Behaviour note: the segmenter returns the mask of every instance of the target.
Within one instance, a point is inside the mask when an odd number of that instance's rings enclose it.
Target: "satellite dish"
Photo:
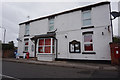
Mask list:
[[[111,19],[113,20],[117,17],[120,17],[120,12],[113,11],[112,13],[111,11],[111,15],[115,18]]]

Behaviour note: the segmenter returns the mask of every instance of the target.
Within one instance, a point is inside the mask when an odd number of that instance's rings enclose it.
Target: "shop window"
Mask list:
[[[45,45],[51,45],[51,39],[45,39]]]
[[[38,50],[39,53],[43,53],[44,52],[43,49],[44,51],[43,47],[39,47]]]
[[[44,39],[40,39],[39,42],[40,47],[41,46],[44,45]]]
[[[89,33],[86,33],[82,36],[84,36],[84,51],[93,51],[93,40],[92,35],[93,37],[93,31],[92,33],[88,32]]]
[[[45,49],[45,53],[51,53],[51,46],[46,46]]]
[[[50,50],[52,49],[53,51],[54,46],[53,42],[54,44],[53,40],[54,41],[53,39],[49,38],[44,38],[46,39],[39,39],[38,49],[38,53],[53,53],[55,52]],[[52,42],[50,41],[52,40]],[[51,45],[52,43],[53,45]]]
[[[74,40],[70,42],[69,43],[69,52],[72,53],[80,53],[81,52],[80,47],[80,42],[75,40]]]

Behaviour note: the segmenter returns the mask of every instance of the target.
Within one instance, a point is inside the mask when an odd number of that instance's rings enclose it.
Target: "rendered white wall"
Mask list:
[[[30,35],[35,35],[46,34],[48,30],[48,19],[44,19],[36,21],[30,23]]]
[[[57,29],[57,33],[56,37],[58,40],[58,58],[76,59],[80,59],[103,60],[111,60],[110,53],[109,41],[110,42],[112,42],[112,34],[111,29],[110,27],[110,32],[108,31],[108,27],[110,24],[110,16],[109,5],[104,5],[100,6],[94,8],[93,6],[92,11],[92,26],[96,27],[92,29],[82,29],[81,31],[81,27],[84,27],[80,24],[82,24],[81,17],[81,11],[76,11],[71,13],[65,14],[58,16],[57,15],[55,26]],[[82,32],[86,32],[87,31],[92,31],[94,32],[93,37],[93,42],[94,52],[96,52],[96,54],[90,54],[74,53],[69,53],[69,42],[73,40],[76,40],[81,42],[81,52],[83,52],[83,37]],[[103,35],[102,36],[102,31],[105,34]],[[65,38],[65,35],[67,35],[67,38]]]
[[[19,28],[19,39],[23,41],[21,42],[22,41],[18,41],[18,53],[20,53],[20,56],[23,56],[24,44],[24,37],[25,29],[24,25],[20,25]]]
[[[95,27],[99,27],[103,26],[110,25],[110,15],[109,4],[104,5],[95,7],[92,8],[92,23]]]
[[[65,14],[61,14],[63,15],[56,16],[55,23],[55,30],[57,27],[57,32],[59,32],[63,31],[61,32],[66,31],[77,29],[80,29],[81,27],[81,11],[76,11],[74,12],[69,13]]]
[[[19,40],[18,45],[18,51],[20,54],[20,56],[23,56],[24,46],[24,40],[25,38],[29,38],[29,43],[28,47],[29,45],[28,50],[29,54],[30,52],[30,57],[34,57],[34,51],[31,50],[31,46],[34,45],[35,48],[35,46],[33,42],[32,42],[30,38],[31,38],[36,35],[45,34],[47,33],[48,29],[48,20],[46,19],[42,19],[44,20],[41,20],[33,22],[30,23],[29,31],[29,35],[31,36],[25,37],[24,38],[25,32],[25,24],[20,25],[19,33],[19,37],[22,41],[21,43]],[[34,48],[34,50],[35,50],[35,49]]]

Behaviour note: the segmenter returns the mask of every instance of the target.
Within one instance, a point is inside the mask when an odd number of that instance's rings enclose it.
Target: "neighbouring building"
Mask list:
[[[118,36],[120,36],[120,17],[118,17]],[[120,0],[118,3],[118,10],[120,13]]]
[[[39,18],[20,23],[19,26],[19,30],[18,47],[18,51],[20,54],[20,56],[23,56],[23,52],[28,52],[30,53],[30,57],[37,57],[38,60],[51,61],[55,59],[55,58],[60,59],[70,59],[89,60],[111,60],[109,43],[112,42],[112,32],[111,23],[110,6],[110,2],[106,1],[107,2],[102,2],[85,6],[67,11],[62,12]]]

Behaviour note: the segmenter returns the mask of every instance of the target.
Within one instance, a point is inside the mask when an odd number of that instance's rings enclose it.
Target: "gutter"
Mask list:
[[[111,7],[110,2],[109,4],[110,16],[111,25],[112,35],[112,42],[114,42],[113,33],[113,27],[111,14]]]

